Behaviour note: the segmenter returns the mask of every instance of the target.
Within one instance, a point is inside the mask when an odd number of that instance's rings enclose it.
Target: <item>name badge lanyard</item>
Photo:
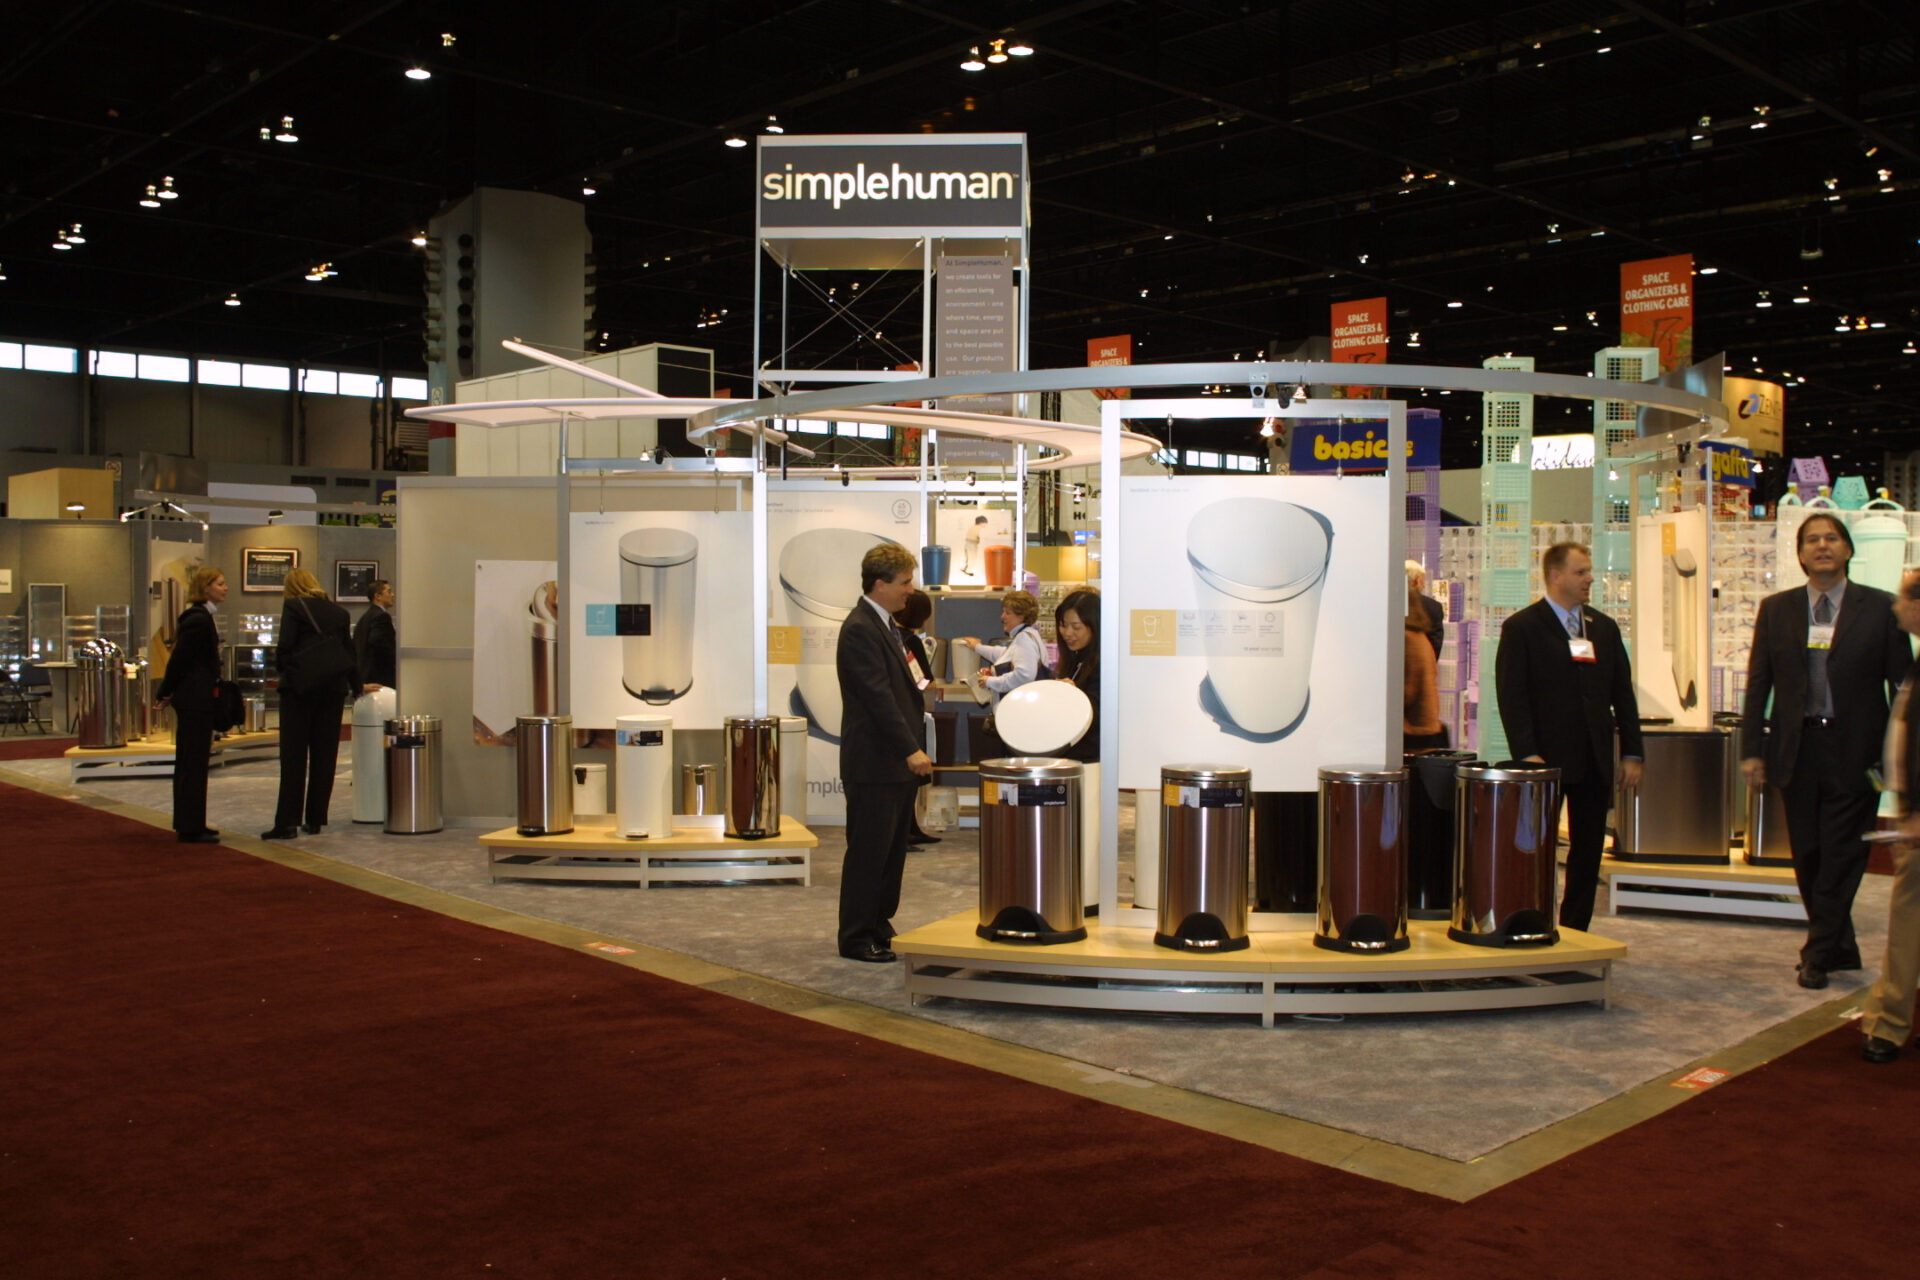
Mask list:
[[[1569,649],[1572,660],[1581,663],[1592,664],[1597,662],[1597,654],[1593,642],[1583,634],[1584,628],[1584,615],[1576,611],[1571,624],[1574,629],[1569,632]]]

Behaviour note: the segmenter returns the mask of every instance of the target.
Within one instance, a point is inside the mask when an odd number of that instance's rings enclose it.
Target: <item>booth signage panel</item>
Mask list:
[[[1388,301],[1384,296],[1369,299],[1333,303],[1330,310],[1331,360],[1335,363],[1384,364],[1389,356]],[[1385,389],[1350,385],[1344,389],[1344,397],[1350,399],[1384,397]]]
[[[1013,259],[1006,255],[941,256],[937,275],[936,368],[939,376],[1011,372],[1017,369]],[[974,412],[1010,413],[1013,399],[1008,394],[957,398],[945,406]]]
[[[1711,726],[1711,584],[1708,569],[1707,511],[1695,508],[1638,518],[1635,534],[1634,565],[1635,592],[1631,654],[1637,703],[1643,717],[1669,717],[1678,729],[1705,729]]]
[[[477,745],[513,746],[516,719],[523,715],[557,714],[557,692],[553,684],[557,658],[559,585],[557,561],[478,560],[474,562],[473,604],[472,733]]]
[[[1750,442],[1755,453],[1778,455],[1784,453],[1784,388],[1779,384],[1747,378],[1725,377],[1722,383],[1721,396],[1736,430]]]
[[[1690,253],[1622,264],[1620,283],[1621,315],[1621,347],[1656,347],[1660,353],[1660,372],[1666,374],[1690,365],[1693,357],[1693,259]]]
[[[1716,485],[1751,489],[1756,485],[1753,469],[1754,455],[1751,449],[1737,445],[1716,442],[1709,444],[1703,442],[1702,450],[1706,457],[1703,468],[1711,468],[1709,479]]]
[[[952,233],[1020,236],[1026,201],[1026,148],[1023,136],[952,135],[919,137],[798,137],[760,140],[757,189],[760,228],[763,234],[859,236]]]
[[[1119,367],[1130,366],[1132,362],[1132,338],[1129,333],[1110,337],[1092,339],[1087,342],[1087,367]],[[1095,388],[1094,395],[1099,399],[1126,399],[1131,397],[1131,388]]]
[[[1289,433],[1289,462],[1293,474],[1322,474],[1385,471],[1387,464],[1387,428],[1384,422],[1349,420],[1294,420]],[[1407,465],[1411,468],[1440,468],[1441,462],[1439,419],[1409,413],[1407,425]]]

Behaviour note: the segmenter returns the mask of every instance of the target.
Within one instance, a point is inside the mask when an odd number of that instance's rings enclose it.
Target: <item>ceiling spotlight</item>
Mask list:
[[[1006,48],[1007,53],[1015,57],[1024,57],[1031,56],[1034,52],[1033,47],[1023,39],[1014,37]]]
[[[64,233],[64,238],[67,243],[75,246],[85,244],[86,240],[82,232],[82,224],[77,222],[72,224],[70,230]]]
[[[405,70],[404,74],[408,79],[416,81],[425,81],[431,79],[432,73],[419,63],[414,63]]]
[[[56,240],[49,245],[53,250],[69,251],[74,247],[69,241],[68,231],[64,228],[59,228],[56,233]]]
[[[338,274],[330,262],[321,262],[316,264],[306,273],[304,278],[310,282],[322,282]]]
[[[970,46],[969,55],[960,65],[962,70],[972,72],[985,70],[986,63],[981,60],[979,46]]]
[[[1446,303],[1447,309],[1458,309],[1463,308],[1465,302],[1458,300],[1453,300]]]
[[[427,246],[429,242],[429,237],[427,231],[423,230],[417,230],[410,238],[410,243],[415,247],[423,248]]]
[[[1358,254],[1358,260],[1359,264],[1364,265],[1368,264],[1370,254],[1365,253]]]
[[[987,62],[994,64],[1002,64],[1009,60],[1005,47],[1006,41],[1001,38],[994,38],[989,42],[990,50],[986,57]]]
[[[748,145],[746,139],[737,133],[731,134],[726,138],[724,145],[729,148],[736,149],[741,149]]]
[[[1838,177],[1830,176],[1823,179],[1823,185],[1827,191],[1832,191],[1837,189],[1839,182]]]
[[[1407,344],[1408,348],[1417,348],[1421,346],[1419,331],[1412,331],[1408,337]]]
[[[590,181],[583,181],[581,191],[582,197],[591,197],[597,194],[597,188],[592,185]]]
[[[1763,309],[1772,307],[1773,303],[1770,299],[1768,291],[1762,290],[1755,304],[1757,308]]]
[[[1295,404],[1306,404],[1310,398],[1307,386],[1303,383],[1296,385],[1290,400]]]
[[[277,142],[284,143],[295,143],[300,140],[294,130],[294,119],[290,114],[282,117],[279,129],[272,134],[272,139]]]
[[[139,201],[140,207],[156,209],[162,207],[157,192],[156,184],[147,184],[144,195]]]
[[[1796,304],[1807,304],[1811,302],[1810,294],[1804,290],[1792,297],[1792,302]]]
[[[1275,419],[1271,417],[1263,418],[1259,433],[1262,438],[1272,439],[1276,434],[1276,426]]]
[[[1715,266],[1703,266],[1698,269],[1698,274],[1705,276],[1713,275],[1718,273],[1720,269]]]
[[[1551,327],[1553,332],[1564,332],[1568,331],[1569,326],[1564,323],[1559,323]]]
[[[765,133],[777,135],[784,134],[784,127],[777,121],[777,116],[770,114],[769,113],[765,127]]]
[[[443,48],[450,48],[455,45],[457,38],[455,34],[450,32],[441,32],[440,37]]]
[[[238,293],[230,293],[224,300],[224,305],[230,307],[239,307],[243,305]]]
[[[1889,168],[1879,168],[1876,172],[1878,178],[1882,183],[1889,182],[1893,176],[1893,171]]]

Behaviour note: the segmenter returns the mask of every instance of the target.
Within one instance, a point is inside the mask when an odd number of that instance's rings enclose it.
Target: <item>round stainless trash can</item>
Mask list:
[[[724,796],[725,833],[729,838],[758,839],[778,836],[781,828],[781,717],[734,716],[723,719],[723,736],[725,747],[723,790]]]
[[[1318,891],[1318,795],[1314,792],[1258,792],[1253,795],[1254,900],[1257,911],[1304,914],[1316,911]]]
[[[568,833],[574,829],[573,780],[571,769],[572,725],[571,716],[521,716],[516,719],[517,811],[517,833],[526,836],[542,836]]]
[[[383,732],[386,763],[386,803],[385,832],[393,834],[425,834],[441,831],[444,825],[441,795],[441,754],[442,722],[437,716],[411,715],[388,719]]]
[[[1458,941],[1486,946],[1543,945],[1558,941],[1554,912],[1560,796],[1560,770],[1512,763],[1497,765],[1474,763],[1458,767],[1456,802],[1457,842],[1453,913],[1448,935]]]
[[[1176,950],[1219,952],[1242,949],[1249,945],[1247,925],[1251,771],[1239,766],[1196,764],[1167,766],[1161,769],[1160,868],[1156,944]]]
[[[262,733],[266,731],[268,715],[267,698],[264,693],[245,695],[242,700],[243,718],[240,730],[246,733]]]
[[[1322,768],[1320,774],[1320,888],[1314,945],[1326,949],[1365,953],[1386,953],[1405,949],[1409,944],[1407,929],[1407,849],[1406,830],[1408,775],[1406,769]]]
[[[1457,767],[1475,760],[1474,752],[1440,748],[1407,753],[1404,762],[1409,775],[1408,827],[1408,914],[1413,919],[1445,920],[1451,917],[1453,896]]]
[[[1792,861],[1784,803],[1784,792],[1780,787],[1770,784],[1757,789],[1749,789],[1746,797],[1745,828],[1742,838],[1744,859],[1749,865],[1791,867]]]
[[[127,683],[122,653],[118,645],[104,638],[94,638],[76,645],[72,651],[77,668],[73,676],[74,716],[78,747],[86,749],[120,748],[126,745],[126,713]]]
[[[1051,757],[1014,757],[990,760],[981,765],[978,936],[991,941],[1030,944],[1055,944],[1085,939],[1081,862],[1081,764]]]
[[[720,765],[711,763],[693,763],[680,766],[680,782],[676,814],[716,816],[723,812]]]

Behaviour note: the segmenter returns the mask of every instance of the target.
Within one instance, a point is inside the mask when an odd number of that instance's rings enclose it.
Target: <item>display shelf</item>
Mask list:
[[[760,840],[739,840],[708,832],[679,832],[669,837],[634,840],[618,836],[608,820],[582,822],[568,833],[546,836],[524,836],[515,828],[506,828],[480,836],[491,881],[526,880],[589,882],[627,881],[643,887],[661,883],[709,883],[730,884],[792,881],[810,885],[811,853],[819,841],[807,827],[790,815],[782,815],[780,835]]]
[[[1388,955],[1362,956],[1316,948],[1310,931],[1251,934],[1248,949],[1222,954],[1183,954],[1152,943],[1153,929],[1088,922],[1086,940],[1043,948],[990,942],[976,936],[977,913],[965,912],[895,936],[891,946],[905,963],[904,984],[911,1004],[932,998],[1120,1012],[1255,1014],[1269,1028],[1279,1014],[1427,1013],[1585,1003],[1608,1004],[1612,963],[1626,956],[1626,944],[1565,928],[1553,947],[1491,949],[1455,942],[1446,935],[1446,922],[1412,921],[1409,949]]]
[[[1622,908],[1805,921],[1807,917],[1791,867],[1752,865],[1736,854],[1728,865],[1621,861],[1609,855],[1603,859],[1599,874],[1609,887],[1609,914],[1618,914]]]
[[[172,777],[176,751],[171,735],[155,735],[114,748],[68,748],[65,752],[71,783],[116,779]],[[277,756],[279,737],[277,730],[253,733],[235,733],[216,739],[211,747],[209,766],[215,769],[221,765]]]

